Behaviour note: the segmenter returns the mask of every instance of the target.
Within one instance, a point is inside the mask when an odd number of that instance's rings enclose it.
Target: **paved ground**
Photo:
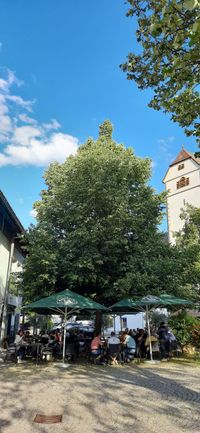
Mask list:
[[[114,432],[127,433],[200,433],[200,367],[181,365],[170,363],[162,363],[157,366],[133,365],[124,367],[84,366],[75,365],[64,371],[53,365],[37,367],[32,365],[0,366],[0,433],[110,433]],[[34,416],[38,413],[42,413],[47,415],[58,414],[63,414],[63,423],[47,425],[33,423]]]

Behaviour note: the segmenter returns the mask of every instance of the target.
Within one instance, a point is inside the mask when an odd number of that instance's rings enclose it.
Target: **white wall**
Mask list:
[[[127,320],[127,328],[131,329],[135,329],[139,328],[141,329],[145,327],[144,313],[139,313],[134,315],[132,314],[122,315],[121,318],[126,318]],[[121,330],[120,316],[116,316],[115,319],[115,329],[116,333],[119,333]],[[106,331],[109,335],[111,331],[114,331],[114,324],[113,322],[113,326],[107,329]],[[124,327],[122,329],[123,330],[126,328]]]
[[[10,243],[7,239],[3,234],[4,233],[0,232],[0,294],[1,298],[5,298],[4,297],[6,282],[8,267],[9,258],[10,250]]]
[[[177,163],[169,168],[163,180],[164,184],[165,183],[176,178],[181,178],[184,174],[185,176],[193,171],[197,171],[197,173],[200,169],[200,165],[190,158],[191,159],[188,159],[179,163]],[[181,164],[184,164],[184,168],[180,170],[178,170],[178,166]]]
[[[13,261],[11,271],[12,272],[16,273],[17,272],[21,272],[22,270],[22,266],[24,259],[24,258],[20,252],[15,248],[14,251]]]
[[[200,166],[194,161],[191,159],[183,161],[184,165],[184,169],[178,171],[178,167],[181,162],[169,168],[164,180],[165,185],[168,192],[167,201],[167,212],[168,224],[169,242],[175,243],[175,240],[173,234],[174,233],[181,230],[183,226],[184,222],[180,218],[180,214],[182,209],[188,204],[192,205],[199,208],[200,206]],[[182,177],[189,177],[189,185],[181,188],[177,190],[177,183]]]
[[[0,232],[0,301],[2,302],[4,299],[6,287],[8,269],[11,246],[11,242],[6,238],[2,232]],[[20,272],[22,268],[22,265],[24,258],[20,252],[15,248],[14,249],[13,260],[11,270],[11,272]],[[19,308],[22,303],[22,298],[8,294],[8,304]],[[7,331],[7,310],[8,309],[4,308],[3,313],[3,319],[0,338],[4,337]],[[15,320],[15,315],[13,313],[12,322]],[[2,309],[0,308],[0,314],[2,314]]]
[[[194,189],[192,189],[180,188],[184,190],[184,191],[176,195],[169,197],[167,203],[169,235],[169,241],[173,243],[175,242],[174,238],[173,233],[179,231],[183,228],[184,222],[184,221],[180,219],[180,215],[183,208],[184,209],[188,203],[194,206],[199,208],[200,206],[200,185]]]

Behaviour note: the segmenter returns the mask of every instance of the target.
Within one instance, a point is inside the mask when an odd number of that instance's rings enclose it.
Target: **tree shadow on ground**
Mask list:
[[[83,365],[73,365],[68,369],[64,371],[53,366],[35,366],[27,364],[15,367],[11,366],[4,368],[1,380],[0,397],[2,424],[0,420],[0,433],[18,433],[21,423],[25,422],[26,430],[30,433],[55,432],[55,426],[33,425],[33,418],[36,413],[57,414],[63,413],[63,425],[56,425],[56,432],[70,432],[77,433],[81,431],[89,433],[93,432],[100,433],[124,432],[128,433],[134,431],[138,433],[171,432],[175,427],[177,432],[199,432],[199,412],[200,394],[190,386],[188,377],[190,369],[178,376],[179,370],[176,377],[173,370],[165,368],[149,368],[140,366],[110,367]],[[199,381],[199,368],[193,371],[193,381]],[[184,376],[187,381],[187,387],[184,382]]]

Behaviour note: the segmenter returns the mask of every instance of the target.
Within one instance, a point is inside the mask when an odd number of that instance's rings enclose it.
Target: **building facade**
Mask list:
[[[180,215],[182,210],[188,204],[200,208],[200,158],[195,158],[194,154],[182,148],[175,160],[170,165],[168,170],[163,180],[167,193],[167,213],[168,235],[168,239],[171,244],[175,243],[175,233],[181,230],[183,227],[184,222],[181,220]]]
[[[19,319],[19,311],[22,299],[15,290],[15,283],[17,276],[21,274],[24,255],[19,242],[18,235],[23,233],[24,229],[2,192],[0,190],[0,338],[8,336],[12,339],[18,329]]]

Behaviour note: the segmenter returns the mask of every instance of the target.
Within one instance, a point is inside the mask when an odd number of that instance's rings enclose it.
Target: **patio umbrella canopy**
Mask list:
[[[125,298],[120,301],[112,305],[109,309],[110,310],[114,313],[131,313],[133,314],[137,312],[139,312],[142,310],[138,307],[137,302],[137,301],[132,298]]]
[[[137,312],[141,311],[146,313],[147,326],[149,338],[150,352],[150,357],[152,362],[153,360],[151,341],[151,337],[149,317],[149,312],[153,309],[157,308],[161,308],[169,306],[180,306],[191,307],[195,304],[191,301],[186,299],[174,297],[173,295],[163,294],[159,296],[155,296],[149,295],[144,297],[139,300],[131,298],[127,298],[123,299],[110,307],[110,308],[113,313],[116,312],[123,313],[127,312],[128,313],[137,311]]]
[[[88,298],[66,289],[66,290],[57,293],[41,299],[30,304],[23,306],[23,309],[35,312],[39,314],[63,314],[67,306],[67,312],[73,312],[79,310],[87,312],[96,311],[106,311],[106,307],[98,303],[93,301],[89,298]]]
[[[160,299],[162,303],[161,305],[168,306],[181,306],[190,307],[194,307],[194,302],[190,300],[182,298],[175,297],[171,295],[165,294],[161,294],[159,298]]]
[[[129,313],[137,311],[146,311],[146,306],[150,310],[155,308],[171,306],[192,306],[195,304],[190,300],[189,300],[172,296],[172,295],[163,294],[159,296],[155,296],[149,295],[144,297],[140,299],[136,299],[129,297],[130,298],[125,298],[111,306],[110,309],[113,312],[125,313]]]

